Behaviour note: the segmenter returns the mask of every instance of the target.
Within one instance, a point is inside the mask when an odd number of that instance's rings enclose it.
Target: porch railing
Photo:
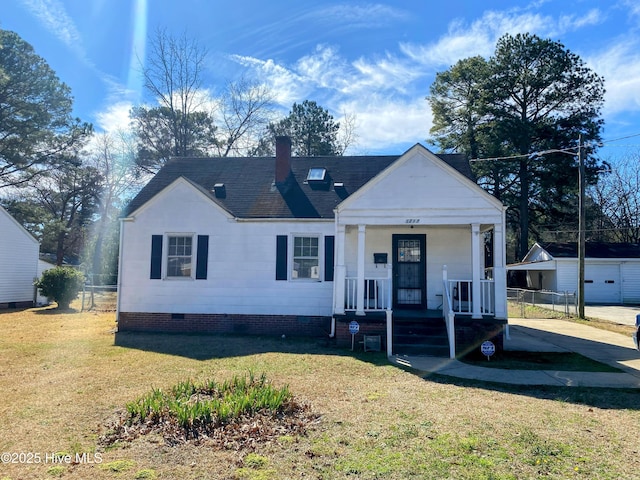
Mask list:
[[[452,303],[451,307],[454,313],[459,314],[467,314],[471,315],[473,313],[472,280],[447,280],[448,290]],[[493,280],[480,280],[480,313],[484,315],[495,315],[495,285]]]
[[[364,284],[364,310],[369,311],[382,311],[391,309],[391,280],[388,278],[374,278],[366,277]],[[357,301],[358,297],[357,284],[357,277],[346,277],[345,282],[345,311],[352,311],[357,310]]]
[[[447,273],[446,266],[443,267],[443,285],[444,289],[443,298],[443,312],[447,331],[449,346],[449,358],[454,359],[456,355],[455,342],[455,314],[453,310],[453,304],[451,296],[451,289],[447,287]]]

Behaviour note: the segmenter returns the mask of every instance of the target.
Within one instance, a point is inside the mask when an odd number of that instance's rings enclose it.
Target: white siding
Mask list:
[[[557,266],[556,271],[556,287],[558,292],[562,292],[577,293],[577,263],[575,259],[571,259],[567,260],[563,259],[559,259],[555,261]]]
[[[392,240],[393,234],[426,234],[426,242],[427,308],[437,309],[441,306],[443,289],[442,272],[443,266],[447,265],[449,279],[471,280],[472,276],[471,253],[471,234],[470,227],[413,227],[399,226],[395,227],[366,227],[365,247],[365,278],[386,278],[388,274],[387,269],[392,266],[376,265],[373,260],[373,253],[387,253],[388,261],[392,265]],[[348,227],[346,232],[345,255],[347,272],[346,277],[355,277],[357,273],[357,227]]]
[[[123,222],[124,234],[120,292],[120,312],[137,312],[302,315],[332,315],[333,282],[324,282],[324,235],[334,235],[334,222],[272,222],[236,221],[231,219],[207,198],[184,181],[178,181],[157,196],[137,213],[134,220]],[[168,233],[190,233],[196,235],[209,235],[208,275],[206,280],[176,279],[150,280],[151,235]],[[293,234],[320,235],[320,281],[296,280],[276,281],[276,236]],[[289,259],[288,266],[290,272],[291,266],[292,236],[288,242]],[[166,257],[166,243],[162,254]],[[163,264],[163,275],[167,270]]]
[[[340,223],[377,225],[410,223],[417,225],[493,224],[502,222],[502,204],[475,184],[421,148],[408,152],[406,158],[399,161],[345,201],[338,207]]]
[[[626,261],[621,264],[622,290],[622,299],[623,303],[638,304],[640,303],[640,260],[633,260],[631,261]]]
[[[0,206],[0,303],[15,302],[28,302],[34,300],[34,290],[33,283],[37,275],[39,248],[38,242],[7,213],[4,209]]]

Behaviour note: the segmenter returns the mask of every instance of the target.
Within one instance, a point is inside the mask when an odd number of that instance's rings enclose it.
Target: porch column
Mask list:
[[[503,224],[494,224],[494,246],[494,266],[493,268],[495,304],[495,317],[499,319],[507,319],[506,277],[506,258],[504,233]]]
[[[472,318],[477,319],[482,318],[481,307],[481,288],[480,281],[482,277],[481,272],[481,264],[482,266],[480,255],[481,249],[481,245],[480,224],[475,223],[471,225],[472,268]]]
[[[356,315],[365,315],[364,309],[365,303],[365,235],[366,225],[358,225],[358,239],[357,262],[357,294]]]
[[[335,260],[334,283],[334,313],[340,315],[345,314],[345,289],[346,277],[345,254],[346,232],[346,227],[343,225],[336,225],[335,250]]]

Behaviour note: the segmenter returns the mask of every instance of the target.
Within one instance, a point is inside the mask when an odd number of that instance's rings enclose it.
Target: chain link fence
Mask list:
[[[117,275],[109,275],[87,274],[82,294],[82,311],[90,310],[107,312],[116,310],[117,300]]]
[[[532,290],[516,288],[507,288],[507,295],[508,301],[516,304],[519,308],[521,313],[521,317],[525,318],[527,305],[549,309],[555,312],[560,312],[567,316],[572,315],[577,315],[577,296],[575,292],[557,292],[541,290]]]

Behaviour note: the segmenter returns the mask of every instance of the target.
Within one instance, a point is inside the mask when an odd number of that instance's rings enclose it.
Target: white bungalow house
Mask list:
[[[38,278],[39,242],[0,205],[0,308],[17,308],[33,306],[35,291],[33,283]]]
[[[618,243],[587,242],[585,246],[585,282],[584,289],[585,303],[598,304],[640,304],[640,244]],[[531,289],[575,293],[578,288],[578,266],[577,243],[565,243],[550,242],[546,243],[535,243],[520,263],[509,265],[508,271],[526,271],[527,287]]]
[[[278,137],[275,158],[177,158],[168,162],[130,204],[121,223],[118,311],[118,331],[240,332],[284,335],[329,335],[345,346],[351,343],[349,324],[356,320],[360,328],[356,340],[362,342],[364,335],[379,335],[388,354],[408,352],[452,356],[490,337],[501,344],[502,332],[507,320],[503,205],[474,183],[468,163],[461,155],[436,155],[418,144],[399,156],[291,157],[291,143],[287,137]],[[492,230],[493,265],[485,265],[485,234]]]

